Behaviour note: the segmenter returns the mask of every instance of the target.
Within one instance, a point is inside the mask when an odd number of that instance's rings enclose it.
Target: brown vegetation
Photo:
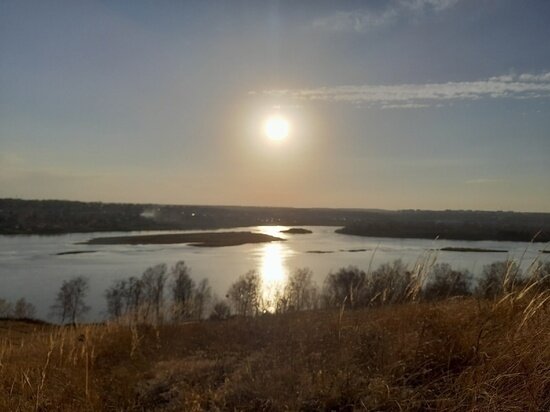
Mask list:
[[[483,272],[493,298],[471,297],[451,298],[443,296],[470,294],[464,283],[467,278],[444,265],[437,268],[429,298],[442,299],[426,301],[412,286],[402,283],[403,278],[415,279],[415,272],[409,272],[398,262],[376,269],[372,281],[356,268],[345,268],[331,275],[324,289],[337,285],[333,291],[344,301],[332,309],[299,311],[291,308],[311,309],[308,295],[296,295],[296,291],[313,290],[307,270],[296,275],[288,310],[279,313],[201,322],[136,324],[122,319],[102,325],[58,326],[4,320],[0,325],[0,410],[267,410],[452,410],[536,411],[550,409],[550,288],[547,266],[533,264],[529,277],[519,277],[517,266],[503,262],[487,266]],[[217,319],[228,318],[228,308],[220,303]],[[392,294],[387,289],[389,283],[397,286]],[[499,278],[502,287],[491,288]],[[177,276],[187,273],[182,266]],[[352,301],[357,310],[349,309]]]
[[[354,311],[313,311],[187,324],[131,327],[114,324],[73,328],[6,323],[2,325],[0,406],[3,410],[383,410],[547,410],[550,406],[550,320],[547,306],[528,316],[531,300],[515,298],[499,302],[447,301],[436,304],[409,304]]]

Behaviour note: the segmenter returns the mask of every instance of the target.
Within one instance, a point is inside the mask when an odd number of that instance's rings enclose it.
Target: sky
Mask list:
[[[0,2],[0,197],[146,203],[405,209],[464,209],[550,212],[550,2],[544,0],[234,1],[48,1],[4,0]],[[263,133],[263,123],[272,115],[283,116],[290,124],[289,136],[274,142]]]

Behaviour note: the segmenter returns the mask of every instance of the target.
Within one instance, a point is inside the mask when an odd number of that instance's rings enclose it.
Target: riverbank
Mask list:
[[[429,221],[376,222],[365,224],[352,224],[336,230],[335,233],[366,237],[394,238],[427,239],[477,241],[544,242],[550,242],[550,230],[547,225],[529,230],[522,227],[507,227],[496,221],[489,220],[479,224],[468,224],[444,223]]]

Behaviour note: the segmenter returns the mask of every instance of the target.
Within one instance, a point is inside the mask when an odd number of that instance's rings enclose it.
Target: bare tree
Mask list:
[[[223,320],[228,319],[231,313],[231,310],[229,304],[225,301],[220,301],[215,304],[214,305],[212,311],[210,315],[210,319],[215,320]]]
[[[498,296],[513,289],[515,284],[521,278],[521,272],[519,266],[512,259],[507,261],[495,262],[485,266],[479,279],[476,292],[481,297],[490,299]]]
[[[195,285],[190,276],[190,270],[184,261],[178,261],[171,270],[172,282],[172,293],[174,305],[174,316],[176,320],[191,318],[193,309],[192,302],[195,291]]]
[[[353,266],[349,266],[341,269],[335,273],[329,273],[325,281],[324,295],[325,303],[329,306],[338,306],[346,302],[353,308],[358,304],[358,298],[366,281],[366,276],[365,272]]]
[[[194,294],[194,307],[197,319],[201,320],[206,310],[212,297],[212,292],[209,283],[208,279],[205,278],[199,282]]]
[[[259,309],[260,301],[260,278],[256,271],[252,270],[241,276],[230,288],[227,296],[232,303],[236,313],[243,316],[252,316],[256,315]]]
[[[317,306],[317,294],[318,296],[317,287],[313,281],[313,272],[308,268],[301,268],[292,273],[289,277],[285,290],[285,296],[289,309],[298,311],[312,309]]]
[[[424,298],[430,300],[443,299],[454,296],[466,296],[471,294],[471,283],[472,275],[467,271],[461,271],[453,270],[449,264],[445,263],[437,264],[432,267],[428,283],[423,292]]]
[[[133,277],[128,278],[128,282],[125,291],[126,312],[132,314],[136,322],[138,320],[139,312],[143,302],[143,285],[141,279],[131,276]]]
[[[146,269],[142,276],[141,282],[142,282],[144,302],[144,320],[149,319],[150,311],[154,311],[154,317],[156,321],[162,321],[162,309],[164,298],[164,287],[166,280],[166,264],[159,264]]]
[[[0,317],[3,318],[7,318],[12,316],[12,305],[9,301],[0,298]]]
[[[413,275],[407,268],[399,258],[391,263],[387,263],[383,264],[376,269],[367,280],[366,284],[361,291],[361,303],[363,306],[370,305],[378,305],[402,302],[409,298],[411,287],[413,287]]]
[[[29,319],[34,317],[36,313],[36,309],[34,305],[28,302],[27,302],[25,298],[21,298],[16,301],[14,308],[13,314],[14,318],[21,319]]]
[[[63,281],[62,285],[56,297],[55,302],[51,307],[54,314],[58,316],[63,324],[68,319],[71,323],[76,324],[79,318],[85,314],[89,309],[84,300],[87,294],[89,286],[87,278],[81,277],[76,277],[67,281]]]
[[[129,308],[128,296],[129,296],[127,288],[128,282],[124,280],[115,281],[115,282],[112,286],[107,289],[105,293],[105,297],[107,301],[107,312],[110,318],[113,319],[119,318],[127,312]]]

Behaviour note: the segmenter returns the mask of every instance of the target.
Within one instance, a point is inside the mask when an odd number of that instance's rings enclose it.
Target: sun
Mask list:
[[[272,140],[278,141],[284,139],[288,136],[290,129],[290,125],[287,119],[279,115],[273,115],[266,119],[264,123],[264,132],[266,136]]]

